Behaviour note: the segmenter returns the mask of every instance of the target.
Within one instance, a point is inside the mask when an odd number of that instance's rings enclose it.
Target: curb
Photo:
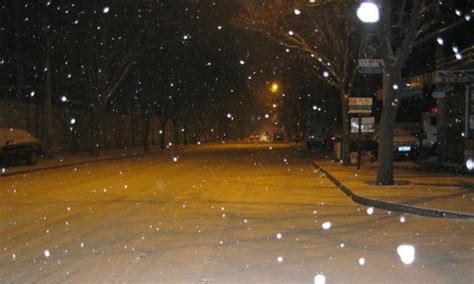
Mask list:
[[[332,183],[336,185],[341,191],[349,197],[355,202],[359,204],[385,210],[402,213],[407,213],[420,216],[427,217],[431,217],[453,219],[474,220],[474,215],[463,213],[461,213],[431,209],[424,208],[407,205],[392,203],[384,201],[373,199],[366,198],[358,195],[354,193],[333,176],[330,173],[313,161],[312,163],[316,168],[324,173]]]
[[[90,160],[80,162],[63,164],[44,167],[40,168],[30,169],[18,171],[8,173],[0,173],[0,178],[2,177],[6,177],[29,173],[39,172],[53,169],[64,168],[87,164],[105,161],[110,161],[128,158],[144,156],[152,154],[162,153],[165,150],[160,150],[160,151],[137,153],[126,155],[123,154],[120,156],[105,158],[92,159]]]

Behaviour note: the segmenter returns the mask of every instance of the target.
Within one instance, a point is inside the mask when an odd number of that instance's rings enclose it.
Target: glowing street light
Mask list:
[[[273,93],[277,93],[279,90],[279,85],[276,83],[272,83],[271,88],[270,86],[270,91]]]
[[[360,20],[365,23],[374,23],[379,21],[379,10],[376,4],[375,4],[371,2],[362,2],[357,10],[357,15]]]

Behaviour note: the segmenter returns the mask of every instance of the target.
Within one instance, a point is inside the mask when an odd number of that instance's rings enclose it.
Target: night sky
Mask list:
[[[303,105],[308,111],[314,106],[321,107],[325,118],[337,125],[339,108],[337,93],[322,80],[314,77],[308,60],[293,60],[293,53],[257,33],[235,25],[241,11],[240,1],[159,0],[77,1],[55,0],[45,1],[20,0],[16,1],[3,1],[0,21],[2,35],[1,50],[1,98],[34,101],[39,99],[44,79],[46,57],[50,55],[53,76],[54,104],[66,103],[76,107],[93,108],[106,100],[106,109],[120,113],[141,112],[156,114],[165,109],[174,117],[211,116],[218,120],[230,112],[244,126],[267,113],[264,96],[268,91],[268,85],[275,81],[281,84],[288,113]],[[429,53],[422,51],[427,47],[434,50],[435,40],[431,40],[422,48],[415,50],[407,66],[409,74],[432,68],[434,52]],[[472,30],[466,25],[445,36],[446,48],[456,45],[462,48],[472,45],[472,38],[459,35],[472,34]],[[15,92],[14,88],[18,75],[18,56],[22,59],[24,87],[20,92]],[[114,95],[106,99],[114,83],[126,67],[128,62],[134,62],[114,91]],[[464,13],[469,10],[470,1],[459,1],[451,5]],[[447,20],[456,16],[451,10]]]

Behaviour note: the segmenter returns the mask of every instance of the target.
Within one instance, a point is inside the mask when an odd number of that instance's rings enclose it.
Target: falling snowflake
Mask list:
[[[110,7],[104,7],[103,9],[103,13],[106,14],[110,11]]]
[[[397,252],[402,262],[407,265],[412,264],[415,259],[415,250],[414,246],[404,244],[406,245],[401,245],[397,248]]]
[[[326,277],[322,274],[317,274],[314,278],[314,284],[325,284],[326,281]]]
[[[327,221],[328,222],[324,222],[322,225],[322,227],[325,231],[326,230],[330,229],[332,225],[331,222]]]
[[[294,14],[296,15],[300,15],[301,13],[301,11],[300,10],[295,8],[294,10]]]
[[[369,207],[368,209],[367,207],[367,213],[368,215],[372,215],[374,212],[374,208],[373,207]]]
[[[359,258],[359,260],[358,261],[361,266],[365,265],[366,262],[365,258]]]
[[[282,261],[283,263],[283,257],[282,256],[278,256],[277,259],[277,261],[281,263]]]
[[[51,256],[49,250],[45,250],[44,252],[44,256],[48,258]]]

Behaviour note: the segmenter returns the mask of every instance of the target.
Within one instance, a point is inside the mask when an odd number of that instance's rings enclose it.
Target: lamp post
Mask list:
[[[378,22],[380,18],[379,7],[373,2],[375,0],[362,0],[357,10],[357,16],[361,22],[368,24],[373,24]],[[357,170],[360,170],[361,163],[362,149],[362,117],[360,113],[358,115],[358,142],[357,165]],[[365,86],[365,79],[360,83]]]

